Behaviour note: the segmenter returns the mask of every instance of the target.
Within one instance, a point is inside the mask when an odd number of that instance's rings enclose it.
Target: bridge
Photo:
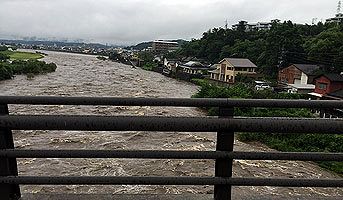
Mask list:
[[[232,177],[232,166],[233,160],[274,160],[319,161],[343,161],[343,153],[324,153],[258,152],[239,152],[233,151],[235,132],[268,133],[298,133],[343,134],[343,120],[339,119],[269,118],[252,118],[234,117],[234,108],[251,107],[286,108],[337,109],[343,109],[343,101],[282,100],[205,99],[155,98],[123,98],[101,97],[68,97],[0,96],[0,192],[2,200],[23,199],[87,199],[110,199],[116,197],[120,199],[206,199],[225,200],[238,198],[232,191],[233,186],[257,186],[292,187],[343,187],[343,179],[314,179],[280,178]],[[145,131],[212,132],[217,134],[216,151],[197,151],[135,150],[70,150],[66,149],[54,150],[29,150],[15,149],[11,130],[59,130],[82,131]],[[208,159],[215,160],[215,177],[196,177],[184,176],[180,177],[114,176],[22,176],[18,175],[16,158],[113,158],[136,159]],[[46,115],[31,115],[9,114],[8,104],[48,105],[129,106],[191,107],[219,107],[219,117],[190,117],[136,116]],[[185,195],[176,197],[172,195],[113,195],[109,194],[89,195],[72,195],[62,194],[58,195],[22,194],[19,185],[79,185],[214,185],[214,195]],[[256,196],[252,199],[269,199],[269,197],[260,197]]]

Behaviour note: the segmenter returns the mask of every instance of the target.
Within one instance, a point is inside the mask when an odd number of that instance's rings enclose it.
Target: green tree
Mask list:
[[[326,71],[341,72],[343,71],[343,31],[339,27],[335,27],[321,33],[317,36],[307,41],[304,46],[308,55],[308,60],[327,66],[327,68],[324,68]]]
[[[319,23],[315,25],[300,25],[287,21],[283,23],[279,21],[274,21],[270,30],[264,31],[246,31],[243,22],[238,26],[237,30],[218,28],[214,28],[204,33],[200,39],[195,39],[183,45],[180,51],[181,56],[188,56],[200,58],[206,60],[211,63],[215,63],[225,57],[240,57],[249,59],[259,66],[260,71],[270,78],[275,80],[280,67],[286,66],[292,63],[312,63],[319,64],[329,62],[334,71],[342,71],[341,65],[343,62],[342,44],[343,37],[340,35],[343,30],[343,25]],[[332,32],[332,29],[335,29],[335,33],[330,33],[329,36],[324,32]],[[336,56],[324,57],[333,53]],[[316,56],[319,54],[323,55],[320,57]]]
[[[0,61],[5,61],[10,58],[8,55],[1,53],[0,54]]]
[[[9,49],[5,46],[0,46],[0,51],[7,51]]]

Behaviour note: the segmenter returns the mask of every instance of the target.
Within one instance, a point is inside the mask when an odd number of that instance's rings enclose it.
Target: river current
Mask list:
[[[101,61],[94,56],[53,52],[45,52],[49,55],[42,59],[47,62],[54,62],[58,66],[56,72],[35,76],[32,80],[23,75],[18,75],[13,80],[0,81],[0,95],[51,95],[55,96],[140,97],[181,97],[188,98],[199,90],[196,85],[166,77],[160,74],[109,61]],[[215,133],[143,132],[106,132],[84,131],[13,131],[16,149],[74,149],[161,150],[215,150]],[[214,162],[210,160],[156,160],[122,159],[51,159],[18,159],[19,175],[62,176],[183,176],[214,176]],[[58,114],[71,115],[103,115],[107,116],[120,115],[134,115],[141,116],[145,115],[170,116],[205,116],[204,112],[196,108],[168,108],[140,106],[131,107],[121,106],[112,107],[108,106],[49,106],[9,105],[10,114],[41,114],[54,115]],[[338,177],[313,164],[306,162],[280,161],[234,161],[234,176],[239,177],[328,178]],[[213,187],[208,186],[80,186],[21,186],[22,193],[114,193],[129,193],[133,194],[144,193],[154,194],[207,193],[213,193]],[[235,187],[234,192],[243,193],[265,194],[288,197],[304,196],[309,197],[336,197],[343,196],[343,189],[291,188],[259,187]],[[273,151],[259,144],[255,145],[247,144],[235,141],[235,150],[244,151]]]

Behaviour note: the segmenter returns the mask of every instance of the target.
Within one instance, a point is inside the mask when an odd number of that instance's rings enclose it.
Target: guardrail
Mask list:
[[[343,187],[343,179],[289,179],[257,178],[232,178],[232,163],[234,159],[255,160],[288,160],[311,161],[343,161],[343,153],[288,153],[246,152],[233,152],[234,132],[297,133],[343,134],[343,119],[305,119],[283,118],[234,118],[234,107],[309,108],[343,108],[342,101],[277,100],[246,100],[224,99],[188,99],[116,98],[106,97],[102,98],[94,97],[35,97],[13,96],[1,96],[0,101],[0,189],[1,199],[7,200],[21,198],[19,184],[44,185],[67,185],[80,184],[105,185],[214,185],[214,198],[218,200],[231,199],[231,186],[267,186],[290,187]],[[216,151],[152,151],[86,150],[19,150],[15,149],[11,130],[61,130],[106,131],[144,131],[217,132],[217,138]],[[56,176],[49,177],[35,176],[18,176],[16,158],[109,158],[164,159],[215,159],[215,177],[110,177],[84,176],[78,177]],[[162,106],[185,107],[219,107],[219,117],[159,117],[137,116],[74,116],[34,115],[9,115],[8,104],[53,105],[97,105],[120,106]]]

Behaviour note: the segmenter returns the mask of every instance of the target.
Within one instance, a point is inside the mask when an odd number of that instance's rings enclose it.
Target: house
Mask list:
[[[210,71],[210,79],[218,81],[230,83],[234,83],[235,82],[235,78],[238,74],[249,75],[256,75],[256,72],[257,66],[248,59],[238,58],[225,58],[219,62],[216,69],[212,71]]]
[[[183,73],[192,74],[197,74],[202,75],[206,72],[208,71],[209,67],[199,62],[195,61],[189,61],[189,62],[182,64],[178,66],[181,72],[182,71]]]
[[[314,78],[314,80],[315,88],[314,93],[310,93],[311,95],[319,97],[331,97],[329,96],[338,97],[336,96],[340,94],[343,92],[338,92],[342,90],[343,90],[343,75],[337,74],[324,74]]]
[[[175,74],[177,70],[178,64],[179,66],[179,61],[176,59],[169,59],[165,58],[163,64],[163,71],[162,73],[169,76],[172,74]]]
[[[315,77],[314,81],[315,87],[315,91],[309,94],[313,96],[317,99],[330,100],[343,100],[343,74],[324,74],[319,76]],[[341,109],[325,109],[320,111],[320,116],[324,118],[328,117],[333,118],[331,117],[338,118],[343,118],[343,110]]]
[[[315,73],[321,68],[317,65],[305,64],[293,64],[289,66],[280,70],[279,71],[278,76],[278,80],[279,84],[310,84],[313,82],[313,78],[317,75]]]

